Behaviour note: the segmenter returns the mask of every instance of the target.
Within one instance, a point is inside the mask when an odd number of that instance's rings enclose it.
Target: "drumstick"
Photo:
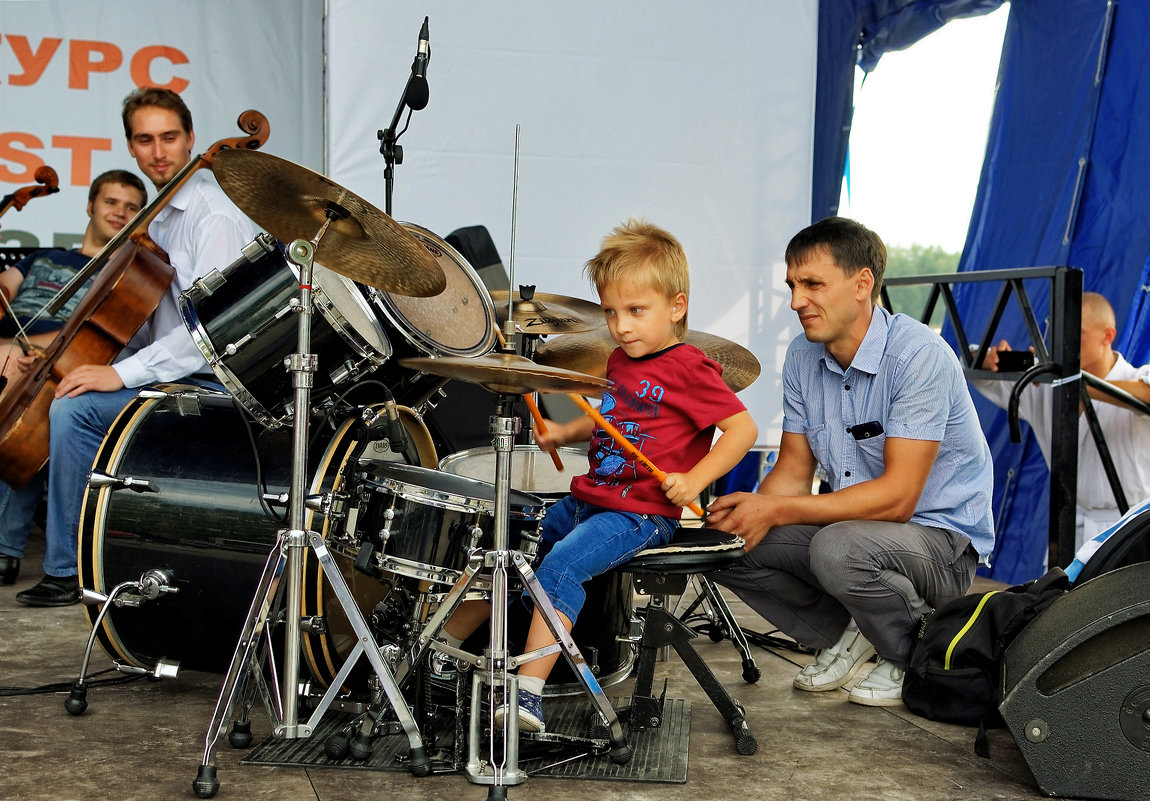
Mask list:
[[[590,417],[619,444],[659,481],[663,482],[666,478],[666,474],[660,470],[645,456],[580,395],[569,393],[569,397],[586,414]],[[701,518],[705,516],[704,509],[697,503],[693,501],[686,506]]]
[[[537,429],[540,433],[546,435],[547,429],[540,412],[531,394],[525,392],[522,396],[531,414]],[[549,452],[556,469],[561,473],[564,469],[564,465],[559,455],[556,450],[550,450]]]

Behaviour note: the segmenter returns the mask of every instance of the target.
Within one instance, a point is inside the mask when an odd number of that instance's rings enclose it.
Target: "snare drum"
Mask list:
[[[466,566],[469,555],[476,548],[492,549],[495,508],[495,489],[494,484],[409,465],[361,459],[355,482],[359,492],[356,516],[348,515],[348,531],[339,539],[372,545],[372,561],[379,570],[445,585],[454,585]],[[531,562],[539,541],[539,525],[543,515],[544,502],[538,497],[512,490],[509,502],[508,548],[523,552]]]
[[[557,470],[550,455],[534,445],[515,445],[512,453],[510,484],[514,489],[540,496],[548,507],[568,494],[572,478],[586,473],[589,468],[587,449],[564,447],[556,449],[565,468],[562,472]],[[491,446],[468,449],[445,457],[440,461],[439,468],[444,472],[476,479],[494,480],[496,465],[496,453]]]
[[[298,268],[284,256],[274,238],[263,232],[242,250],[242,256],[222,271],[215,270],[194,282],[180,297],[179,303],[184,322],[214,373],[239,403],[263,425],[272,428],[291,425],[294,399],[293,377],[284,360],[298,349]],[[310,400],[318,404],[337,389],[382,365],[391,355],[391,345],[358,284],[315,263],[312,276],[314,314],[312,320],[310,350],[318,359]]]
[[[159,658],[178,661],[185,668],[223,673],[230,663],[265,562],[285,521],[271,518],[265,508],[286,518],[291,462],[291,430],[252,428],[228,395],[192,387],[142,391],[117,418],[96,457],[82,511],[78,559],[81,586],[106,594],[119,583],[138,579],[146,570],[167,570],[177,591],[137,606],[113,606],[95,634],[103,649],[116,661],[151,670]],[[333,680],[357,639],[310,549],[305,551],[302,591],[303,615],[326,621],[304,634],[304,655],[314,677],[326,685]],[[345,478],[341,469],[358,449],[349,420],[311,452],[309,496],[339,491]],[[352,569],[349,559],[332,550],[360,610],[367,614],[378,607],[388,590],[381,583]],[[401,409],[401,419],[422,457],[435,464],[430,437],[410,409]],[[330,521],[307,509],[304,527],[326,534]],[[96,623],[99,607],[86,607],[90,625]],[[366,451],[379,457],[373,442]]]
[[[428,356],[478,356],[490,352],[495,346],[497,321],[493,302],[477,273],[457,251],[433,233],[417,225],[403,222],[402,226],[424,245],[434,257],[446,276],[447,285],[443,293],[430,297],[410,297],[368,287],[367,292],[393,344],[395,359]],[[384,371],[384,379],[398,402],[417,409],[447,382],[446,378],[418,373],[400,367],[393,362]]]

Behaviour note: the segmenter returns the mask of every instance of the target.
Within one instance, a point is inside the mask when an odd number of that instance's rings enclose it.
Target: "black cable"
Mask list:
[[[240,413],[240,417],[246,431],[251,448],[254,461],[256,476],[256,493],[257,499],[266,517],[278,525],[286,524],[288,513],[286,509],[281,513],[277,513],[266,498],[267,489],[262,460],[257,438],[252,427],[252,421],[247,411],[233,394],[231,399],[234,406]]]
[[[0,697],[12,697],[43,694],[54,694],[70,691],[74,685],[74,679],[66,682],[55,683],[32,688],[6,687],[0,687]],[[100,686],[110,686],[124,684],[144,678],[145,674],[129,675],[122,675],[112,678],[100,680],[92,680],[98,676],[116,672],[114,668],[109,668],[95,673],[85,678],[83,682],[87,687]]]
[[[748,642],[765,649],[782,649],[803,654],[813,654],[813,650],[802,645],[781,634],[780,629],[773,629],[765,633],[757,632],[741,627],[744,635]],[[713,622],[703,614],[698,614],[681,621],[698,634],[707,635],[717,624]]]

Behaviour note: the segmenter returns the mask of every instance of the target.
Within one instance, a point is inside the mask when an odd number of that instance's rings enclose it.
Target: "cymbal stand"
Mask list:
[[[284,361],[293,375],[294,399],[293,439],[288,528],[279,531],[262,573],[236,649],[224,680],[206,737],[203,758],[192,788],[201,799],[213,796],[219,788],[213,754],[225,721],[239,698],[246,679],[254,682],[273,725],[274,736],[284,739],[310,737],[319,721],[336,698],[361,654],[367,657],[410,743],[410,769],[414,775],[427,775],[430,766],[417,725],[393,675],[382,656],[346,582],[319,533],[304,529],[310,394],[318,357],[310,352],[313,306],[312,275],[315,250],[331,222],[347,215],[347,211],[332,203],[326,211],[327,219],[312,241],[296,240],[288,245],[287,256],[298,269],[300,284],[298,350]],[[358,639],[346,661],[305,724],[298,720],[299,666],[303,627],[314,622],[302,620],[302,592],[304,549],[310,545]],[[282,610],[284,630],[284,662],[278,696],[273,699],[257,655],[259,644],[264,641],[273,681],[277,673],[272,656],[267,628],[282,604],[284,593],[280,585],[286,568],[286,603]]]
[[[506,715],[500,731],[488,717],[488,754],[480,755],[481,704],[485,696],[491,712],[506,698],[510,711],[518,708],[518,680],[511,670],[525,663],[561,651],[609,729],[610,757],[619,765],[630,760],[632,751],[615,711],[543,589],[523,552],[508,548],[511,459],[520,421],[511,411],[518,395],[499,393],[497,411],[489,420],[496,457],[495,508],[492,550],[474,552],[460,582],[456,583],[418,637],[419,654],[428,647],[474,664],[468,755],[464,771],[472,783],[493,785],[488,798],[505,798],[504,786],[521,783],[528,777],[518,769],[518,717],[514,713]],[[489,576],[492,613],[489,624],[491,644],[480,658],[434,639],[449,617],[481,576]],[[508,653],[507,613],[509,577],[515,574],[544,617],[557,643],[514,657]]]

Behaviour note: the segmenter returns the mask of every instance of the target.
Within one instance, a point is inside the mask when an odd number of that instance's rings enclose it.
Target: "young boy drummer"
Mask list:
[[[600,252],[584,268],[597,289],[611,336],[618,346],[609,357],[606,375],[613,388],[603,395],[600,413],[667,476],[661,484],[587,416],[561,424],[546,420],[546,434],[536,431],[536,444],[547,450],[590,439],[589,471],[571,481],[571,493],[548,510],[543,522],[543,559],[535,574],[569,633],[585,599],[584,582],[625,562],[641,550],[669,543],[683,508],[740,461],[756,440],[757,428],[748,411],[721,379],[721,367],[693,346],[681,342],[686,333],[689,280],[687,258],[679,242],[669,233],[644,221],[631,219],[604,238]],[[548,676],[559,654],[555,653],[527,662],[519,668],[519,730],[544,731],[541,696]],[[490,608],[485,601],[466,601],[447,622],[442,633],[448,644],[457,646],[489,616]],[[524,650],[530,652],[556,642],[539,609],[534,610]],[[494,725],[501,726],[507,709],[503,705],[494,712]],[[714,428],[722,432],[712,448]]]

